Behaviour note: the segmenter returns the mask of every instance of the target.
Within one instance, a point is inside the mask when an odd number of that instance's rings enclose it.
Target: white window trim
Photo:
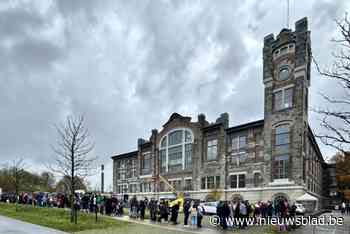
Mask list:
[[[291,108],[293,105],[293,97],[292,95],[292,99],[291,106],[286,106],[285,99],[285,94],[286,90],[294,87],[294,84],[286,86],[285,87],[274,90],[273,92],[274,96],[277,92],[282,92],[282,108],[280,108],[276,109],[276,103],[274,103],[274,111],[278,111],[283,110],[289,108]],[[292,94],[293,95],[294,95],[294,88]],[[275,99],[275,95],[273,98]]]
[[[167,180],[169,181],[167,182],[178,181],[182,181],[182,179],[180,178],[172,178]]]
[[[218,143],[218,138],[211,138],[213,139],[208,139],[207,142],[206,157],[206,161],[211,161],[219,160],[218,159],[218,147],[219,141]],[[209,160],[208,157],[209,142],[211,142],[212,141],[216,141],[216,144],[215,145],[213,144],[209,147],[212,148],[215,146],[216,146],[216,152],[215,159],[211,159]]]
[[[229,176],[234,175],[245,174],[246,175],[249,173],[245,171],[241,171],[243,172],[233,172],[229,173]]]
[[[231,141],[231,146],[233,150],[233,140],[236,138],[238,138],[237,145],[237,149],[239,150],[241,149],[240,145],[240,141],[239,138],[241,137],[245,137],[246,139],[246,148],[248,148],[248,136],[246,135],[236,135],[238,136],[234,136]],[[236,152],[233,152],[232,155],[246,154],[248,152],[244,151],[240,151]]]
[[[221,175],[217,174],[218,175],[210,175],[201,177],[200,182],[201,183],[202,183],[202,178],[205,178],[205,188],[203,189],[199,189],[203,191],[206,190],[212,190],[208,188],[208,177],[214,177],[214,189],[216,189],[215,186],[216,188],[217,180],[216,182],[217,176],[220,176],[220,181],[221,179]],[[220,187],[220,183],[219,182],[218,187]],[[201,188],[201,184],[200,183],[200,185]]]
[[[168,155],[169,148],[175,147],[178,146],[182,146],[182,168],[184,171],[185,167],[185,153],[186,155],[185,149],[185,145],[188,144],[193,144],[194,140],[194,136],[193,131],[189,128],[174,128],[163,135],[159,142],[159,150],[165,150],[166,154],[166,172],[170,171],[169,170],[169,160]],[[170,134],[175,131],[179,131],[180,129],[182,132],[182,137],[183,141],[181,143],[169,146],[169,134]],[[187,142],[186,143],[185,135],[185,131],[189,131],[190,132],[192,136],[191,141]],[[166,146],[164,147],[161,146],[162,141],[164,138],[165,136],[166,138]]]
[[[229,173],[230,183],[230,189],[239,189],[246,188],[246,184],[245,182],[245,186],[241,188],[239,186],[239,175],[245,175],[245,179],[247,178],[247,174],[249,174],[245,171],[241,172],[235,172]],[[237,175],[236,184],[236,188],[232,188],[231,185],[231,176],[233,175]]]

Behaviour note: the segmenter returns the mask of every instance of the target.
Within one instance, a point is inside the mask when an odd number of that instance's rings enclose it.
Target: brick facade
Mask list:
[[[311,53],[310,32],[308,28],[307,19],[303,18],[295,23],[295,31],[284,29],[275,37],[271,34],[264,38],[263,59],[264,109],[264,119],[238,126],[228,127],[229,119],[227,112],[223,114],[213,123],[209,123],[203,114],[199,114],[196,121],[176,113],[172,114],[161,130],[153,130],[148,140],[139,139],[137,150],[129,153],[113,156],[113,189],[115,193],[122,195],[131,195],[155,197],[159,197],[170,193],[162,185],[158,177],[159,173],[180,190],[186,190],[189,196],[203,200],[213,191],[219,191],[222,199],[247,199],[252,201],[265,200],[272,200],[281,195],[292,202],[303,194],[308,193],[322,200],[322,192],[323,188],[322,173],[324,162],[316,141],[308,123],[308,89],[310,85],[310,71]],[[134,177],[120,179],[117,175],[122,161],[126,165],[134,165],[127,160],[135,160],[137,169]],[[187,156],[191,154],[191,167],[187,168],[179,162],[188,160]],[[171,147],[173,139],[177,142]],[[150,156],[150,162],[144,159]],[[162,148],[162,141],[166,147]],[[168,141],[163,141],[166,136]],[[166,160],[167,165],[161,160]],[[182,169],[172,170],[177,167]],[[187,186],[191,180],[191,186]],[[281,135],[277,136],[284,129]]]

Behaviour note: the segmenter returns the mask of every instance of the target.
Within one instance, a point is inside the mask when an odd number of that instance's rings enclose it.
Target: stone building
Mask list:
[[[308,123],[308,90],[311,83],[310,77],[311,45],[307,19],[303,18],[295,23],[295,31],[284,29],[275,37],[272,33],[264,38],[263,57],[264,109],[264,119],[236,126],[229,127],[229,117],[227,113],[222,114],[214,123],[209,123],[203,114],[198,115],[198,119],[194,121],[189,117],[174,113],[159,131],[154,129],[148,141],[139,138],[136,151],[113,156],[113,177],[114,193],[122,195],[136,195],[140,197],[157,197],[170,194],[169,189],[159,178],[158,174],[167,179],[178,191],[186,191],[189,197],[204,200],[214,191],[226,200],[233,199],[241,199],[253,201],[286,199],[290,201],[295,201],[307,193],[321,201],[325,198],[322,193],[322,169],[325,163],[312,131]]]

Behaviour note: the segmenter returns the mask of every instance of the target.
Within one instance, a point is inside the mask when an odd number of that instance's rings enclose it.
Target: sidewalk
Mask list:
[[[33,224],[14,219],[3,216],[0,215],[0,233],[23,234],[67,234],[67,233],[57,230],[46,227]]]
[[[176,231],[188,233],[198,233],[211,234],[215,234],[220,233],[220,230],[216,229],[205,228],[205,227],[199,229],[195,227],[184,227],[183,224],[172,225],[171,223],[167,223],[151,222],[150,220],[146,219],[144,221],[136,219],[133,219],[128,216],[124,216],[120,217],[112,217],[117,220],[122,221],[139,224],[155,227],[164,229],[172,231]]]
[[[328,217],[332,215],[332,216],[337,217],[344,217],[344,224],[340,226],[333,226],[329,225],[325,226],[313,226],[309,225],[296,230],[296,231],[291,233],[296,234],[350,234],[350,216],[343,216],[338,212],[333,212],[331,213],[326,213],[322,215]]]

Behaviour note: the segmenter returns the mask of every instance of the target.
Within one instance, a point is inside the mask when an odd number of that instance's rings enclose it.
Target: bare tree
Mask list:
[[[15,159],[10,166],[9,170],[10,172],[10,178],[11,182],[9,183],[12,183],[14,187],[16,206],[16,212],[18,209],[18,201],[19,195],[23,181],[24,173],[24,160],[22,159]]]
[[[74,198],[77,182],[77,177],[83,179],[94,174],[96,168],[95,164],[96,158],[88,155],[94,149],[94,144],[89,139],[90,137],[88,129],[84,125],[84,116],[77,117],[69,116],[64,124],[55,127],[56,128],[59,138],[57,145],[52,147],[56,155],[55,159],[55,165],[50,167],[54,172],[60,174],[63,178],[67,178],[66,182],[68,183],[69,191],[69,197],[71,208],[71,222],[77,222],[74,206],[75,196]]]
[[[332,54],[334,60],[332,66],[326,69],[321,69],[315,59],[313,60],[319,73],[326,78],[337,82],[344,92],[344,95],[340,98],[331,97],[325,94],[321,94],[324,99],[329,103],[329,106],[325,108],[316,110],[322,116],[321,125],[323,132],[316,135],[325,145],[330,146],[344,153],[350,150],[349,148],[350,144],[350,22],[347,15],[341,20],[335,20],[340,33],[340,38],[331,40],[336,43],[339,48],[340,49]]]

